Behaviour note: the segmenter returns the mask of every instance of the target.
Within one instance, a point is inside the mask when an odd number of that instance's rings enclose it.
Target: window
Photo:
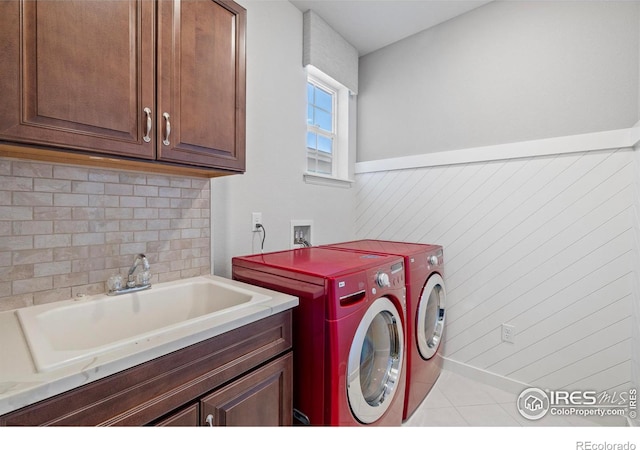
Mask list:
[[[307,124],[306,147],[306,171],[304,178],[307,183],[311,183],[347,187],[351,186],[352,181],[348,180],[349,174],[349,137],[350,125],[349,104],[356,100],[351,98],[348,89],[310,64],[307,68]]]
[[[335,176],[335,160],[334,156],[336,144],[336,101],[337,93],[332,89],[322,84],[318,81],[310,77],[307,84],[307,172]]]

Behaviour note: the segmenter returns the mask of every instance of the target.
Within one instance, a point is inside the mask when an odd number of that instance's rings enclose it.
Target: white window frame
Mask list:
[[[333,122],[334,136],[332,158],[332,175],[308,172],[307,161],[308,150],[305,151],[305,171],[303,177],[306,183],[348,188],[352,186],[353,180],[349,180],[349,153],[350,141],[349,136],[350,128],[350,114],[349,105],[351,100],[349,89],[311,65],[307,65],[307,80],[330,92],[334,92],[334,113]]]
[[[324,91],[330,94],[332,99],[332,111],[331,118],[332,122],[331,126],[332,130],[330,132],[312,124],[307,124],[307,130],[330,139],[332,143],[330,156],[331,160],[331,174],[324,174],[310,170],[307,164],[307,172],[322,176],[336,177],[337,169],[337,154],[339,149],[337,120],[338,112],[338,97],[339,91],[312,75],[308,75],[307,82]],[[317,160],[322,158],[322,152],[318,150],[313,150],[307,147],[307,158],[311,157]]]

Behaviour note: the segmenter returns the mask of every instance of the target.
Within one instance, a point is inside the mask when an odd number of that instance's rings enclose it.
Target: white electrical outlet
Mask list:
[[[257,227],[258,224],[262,224],[262,213],[258,212],[253,212],[252,215],[251,230],[254,232],[260,231],[260,228]]]
[[[515,341],[515,326],[507,324],[502,324],[502,342],[514,343]]]

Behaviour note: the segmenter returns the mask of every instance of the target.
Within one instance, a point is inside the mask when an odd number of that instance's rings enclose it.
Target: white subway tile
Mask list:
[[[157,186],[135,185],[134,188],[134,195],[144,197],[157,197],[159,194],[159,189]]]
[[[88,180],[88,176],[89,170],[86,168],[71,166],[58,165],[54,165],[53,170],[53,177],[57,179],[76,180],[84,181]]]
[[[86,182],[74,181],[71,186],[72,190],[72,193],[95,194],[104,194],[105,190],[105,186],[104,183],[92,182]]]
[[[14,280],[12,283],[12,289],[13,295],[18,295],[28,293],[32,293],[36,292],[49,290],[53,288],[52,276],[47,276],[45,277],[35,278],[31,278],[24,280]]]
[[[104,188],[104,194],[109,195],[114,195],[118,196],[125,195],[133,195],[134,190],[132,185],[126,184],[105,184]]]
[[[49,262],[53,261],[53,249],[35,249],[33,250],[22,250],[14,251],[12,255],[12,261],[14,265],[40,263],[45,262]]]
[[[35,178],[34,181],[34,191],[47,192],[54,192],[71,193],[71,180],[48,179],[50,178],[45,179]]]
[[[13,206],[53,206],[53,196],[51,193],[37,192],[13,192],[12,200]]]
[[[190,188],[191,186],[191,180],[186,178],[172,178],[171,181],[171,187],[186,188]]]
[[[33,248],[46,248],[67,247],[71,246],[71,234],[55,234],[53,235],[41,235],[33,237]]]
[[[42,277],[46,276],[55,275],[67,274],[71,272],[71,261],[56,261],[58,262],[42,263],[38,263],[33,265],[33,271],[35,277]]]
[[[0,267],[9,266],[12,264],[12,252],[8,251],[3,251],[1,252],[0,253]]]
[[[30,249],[34,248],[34,236],[0,236],[0,251],[13,251],[17,250]]]
[[[33,217],[33,208],[25,206],[0,206],[0,217],[3,220],[31,220]]]
[[[107,274],[127,269],[136,253],[146,253],[152,262],[153,282],[167,281],[210,272],[209,249],[209,210],[210,182],[205,179],[156,175],[121,173],[116,171],[23,161],[13,161],[0,158],[0,264],[2,280],[0,284],[0,310],[66,299],[80,292],[87,294],[104,292]]]
[[[88,181],[107,183],[119,183],[119,177],[118,172],[109,170],[105,170],[91,169],[88,176]]]
[[[95,245],[104,244],[105,237],[103,233],[80,233],[78,234],[73,234],[72,239],[72,246]]]
[[[56,234],[69,233],[85,233],[89,231],[89,221],[67,220],[55,221],[54,230]]]
[[[51,303],[53,302],[67,300],[72,298],[71,287],[55,288],[55,285],[53,290],[44,291],[40,292],[35,292],[33,295],[33,304],[35,305]]]
[[[0,175],[0,184],[3,190],[20,191],[33,191],[33,179],[25,177],[14,177],[10,176]]]
[[[120,222],[120,231],[141,231],[146,230],[147,226],[147,221],[143,219],[138,220],[124,220]]]
[[[71,207],[33,207],[33,220],[68,220],[72,218]]]
[[[105,212],[103,208],[89,207],[73,207],[72,210],[72,218],[78,220],[100,220],[105,219]]]
[[[51,178],[53,173],[53,166],[50,164],[37,163],[33,162],[17,161],[13,161],[13,169],[12,171],[13,175],[37,178]]]
[[[68,206],[72,207],[77,206],[88,206],[88,195],[84,194],[54,193],[54,206]]]
[[[146,197],[126,196],[120,196],[120,206],[122,207],[137,208],[141,208],[146,207]]]
[[[53,221],[13,221],[13,233],[15,236],[26,235],[34,235],[51,234],[53,231]]]
[[[132,208],[105,208],[104,212],[105,214],[105,219],[118,220],[123,220],[132,219],[134,214]]]

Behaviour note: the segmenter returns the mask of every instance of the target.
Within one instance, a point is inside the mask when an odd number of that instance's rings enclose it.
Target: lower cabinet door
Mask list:
[[[200,405],[200,414],[202,426],[276,426],[291,425],[293,412],[292,395],[292,354],[290,353],[248,374],[234,382],[202,399]]]
[[[197,403],[183,408],[155,424],[155,426],[182,426],[184,427],[199,426],[199,409],[198,411],[199,404]]]

